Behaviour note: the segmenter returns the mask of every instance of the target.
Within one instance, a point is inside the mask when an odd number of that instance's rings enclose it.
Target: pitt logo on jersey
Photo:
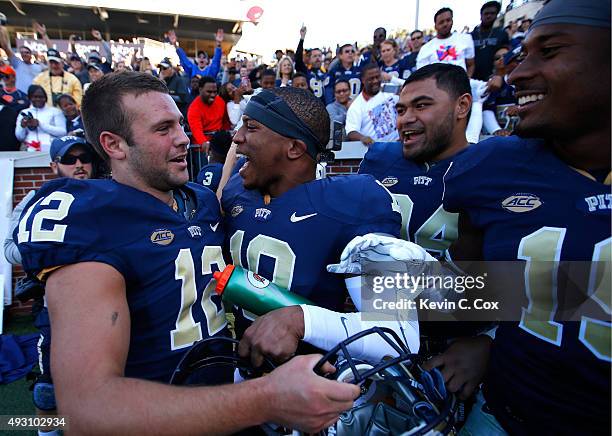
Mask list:
[[[266,221],[270,218],[271,214],[271,211],[265,208],[259,208],[255,210],[254,218],[260,221]]]
[[[528,212],[536,209],[542,205],[541,200],[536,196],[532,194],[523,193],[519,193],[509,197],[502,201],[502,207],[506,210],[511,212],[518,213]]]
[[[429,186],[433,179],[429,177],[425,176],[416,176],[415,178],[414,176],[413,183],[415,185],[420,185]]]
[[[587,197],[579,201],[578,206],[579,210],[587,211],[590,213],[605,214],[609,214],[612,209],[612,193],[607,193],[605,194],[600,194]]]
[[[202,236],[202,232],[201,227],[197,226],[191,226],[187,228],[187,229],[191,237],[194,238],[200,237]]]
[[[151,242],[158,245],[167,246],[172,242],[174,238],[174,234],[169,230],[164,229],[160,229],[153,232],[150,237]]]

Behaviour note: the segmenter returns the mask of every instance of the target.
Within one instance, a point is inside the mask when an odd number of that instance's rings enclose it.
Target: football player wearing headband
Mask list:
[[[538,434],[610,434],[611,332],[610,315],[611,203],[610,184],[611,136],[610,73],[610,2],[603,0],[550,0],[539,10],[523,43],[522,61],[510,75],[508,83],[516,87],[520,121],[515,129],[516,136],[490,139],[471,147],[455,159],[445,178],[444,209],[459,214],[459,238],[451,250],[454,259],[497,261],[525,261],[524,288],[514,288],[511,298],[522,302],[522,314],[516,321],[500,323],[493,341],[484,387],[462,431],[473,435]],[[582,261],[583,279],[569,278],[562,272],[578,265],[567,265],[564,261]],[[588,317],[572,309],[572,320],[568,320],[568,300],[594,308]],[[440,367],[451,385],[454,379],[444,366],[457,356],[443,355],[430,365]],[[505,208],[508,202],[521,199],[522,208]]]
[[[320,179],[315,178],[317,155],[325,149],[329,139],[329,117],[324,105],[308,91],[285,87],[262,91],[251,99],[245,110],[243,124],[234,137],[238,152],[247,158],[237,174],[232,176],[223,190],[222,201],[229,241],[228,247],[233,263],[255,272],[279,285],[310,300],[313,304],[278,309],[258,318],[251,324],[254,316],[242,310],[237,311],[236,321],[238,336],[243,332],[239,350],[242,356],[250,355],[254,364],[260,365],[264,355],[283,362],[295,354],[300,340],[326,350],[351,335],[375,325],[383,325],[394,329],[414,354],[419,350],[418,322],[399,321],[395,318],[373,322],[361,321],[361,278],[327,272],[327,265],[339,262],[344,248],[356,237],[374,233],[399,237],[401,220],[399,207],[388,190],[369,175],[351,175]],[[394,353],[386,342],[374,338],[354,343],[353,355],[378,362],[383,356]],[[349,295],[358,311],[345,314],[345,302]]]
[[[47,183],[30,201],[13,236],[22,255],[24,270],[46,281],[46,292],[52,331],[51,363],[59,413],[70,417],[70,430],[77,433],[122,434],[211,434],[230,433],[269,421],[312,433],[336,421],[340,412],[351,407],[360,388],[324,379],[312,371],[320,356],[300,356],[263,377],[237,385],[220,385],[233,379],[230,370],[226,379],[216,376],[211,387],[183,387],[167,385],[179,361],[196,340],[227,335],[225,313],[211,281],[213,271],[225,267],[221,246],[225,238],[218,203],[213,192],[188,180],[186,156],[189,141],[183,130],[183,118],[164,83],[146,73],[126,72],[108,74],[91,85],[83,99],[82,112],[88,139],[98,153],[106,159],[112,171],[113,180],[77,180],[64,178]],[[334,371],[330,364],[323,371]]]

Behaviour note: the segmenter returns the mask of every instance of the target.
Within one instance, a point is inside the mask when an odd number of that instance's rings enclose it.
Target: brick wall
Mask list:
[[[327,169],[327,175],[351,174],[355,174],[358,172],[359,166],[361,159],[347,159],[343,160],[336,160],[333,164],[328,164]]]
[[[13,202],[13,206],[16,206],[25,196],[31,190],[40,188],[43,183],[56,177],[48,166],[40,168],[15,168],[14,173]],[[13,304],[7,308],[12,314],[29,313],[31,309],[31,302],[22,303],[13,298]],[[16,280],[24,275],[24,273],[21,267],[13,267],[13,285]]]

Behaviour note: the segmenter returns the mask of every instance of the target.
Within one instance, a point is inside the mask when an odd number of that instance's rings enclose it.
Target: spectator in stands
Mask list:
[[[100,65],[97,63],[93,63],[88,65],[87,69],[89,77],[89,82],[84,85],[84,92],[86,91],[91,84],[92,83],[98,80],[102,77],[104,76],[104,74],[102,70]]]
[[[115,72],[121,72],[129,70],[129,67],[126,65],[125,60],[120,60],[116,62],[114,69]]]
[[[245,109],[248,102],[243,96],[253,91],[250,87],[250,85],[242,85],[238,87],[234,86],[233,83],[228,82],[221,86],[219,93],[220,97],[226,102],[226,107],[231,129],[235,129],[236,125],[240,123]]]
[[[0,46],[6,53],[11,66],[15,69],[17,81],[16,82],[16,87],[21,91],[26,93],[34,78],[40,74],[43,70],[43,66],[34,62],[31,49],[24,45],[19,48],[19,52],[22,59],[18,58],[11,48],[9,36],[7,29],[4,26],[0,25]]]
[[[210,141],[209,159],[209,163],[203,167],[198,174],[196,179],[197,183],[202,185],[210,189],[216,193],[221,177],[224,163],[232,142],[232,135],[227,131],[222,130],[215,133]]]
[[[215,38],[216,45],[213,58],[211,63],[209,66],[204,60],[204,56],[199,56],[197,64],[191,61],[183,49],[178,46],[177,38],[174,30],[170,30],[167,34],[169,40],[172,45],[176,46],[176,52],[179,57],[181,65],[188,77],[192,77],[196,75],[205,76],[216,78],[220,70],[220,64],[222,53],[221,44],[224,37],[224,33],[223,29],[218,29]],[[207,56],[206,53],[203,54]]]
[[[55,49],[52,48],[47,50],[47,57],[49,65],[49,70],[41,73],[35,77],[33,83],[43,87],[48,97],[47,105],[52,106],[58,106],[57,99],[59,96],[65,93],[69,94],[80,104],[83,92],[82,86],[78,78],[71,73],[63,70],[63,61],[60,56],[60,53]]]
[[[334,101],[326,106],[326,108],[330,116],[332,123],[335,121],[342,123],[344,125],[346,122],[347,111],[351,103],[351,95],[350,84],[348,80],[341,78],[336,81],[334,85]]]
[[[198,75],[194,76],[190,79],[190,84],[189,91],[186,97],[187,104],[187,108],[198,96],[199,98],[199,81],[201,78],[201,76]]]
[[[2,82],[2,87],[0,90],[0,99],[3,100],[3,105],[12,108],[17,113],[26,108],[29,107],[30,103],[27,97],[27,94],[16,88],[16,73],[14,69],[8,65],[2,65],[0,68],[0,79]]]
[[[361,71],[358,67],[354,65],[355,59],[355,47],[351,44],[345,44],[338,48],[338,58],[339,62],[329,70],[330,83],[331,81],[333,88],[326,88],[326,101],[331,103],[335,95],[335,85],[337,81],[342,79],[347,80],[350,86],[350,98],[353,99],[361,92]]]
[[[380,61],[380,48],[381,44],[387,37],[387,32],[385,28],[379,27],[374,30],[373,37],[373,41],[372,46],[368,48],[365,52],[363,52],[359,61],[359,66],[363,66],[364,64],[372,62],[376,63]]]
[[[398,95],[389,93],[381,92],[381,72],[377,64],[373,63],[363,65],[361,74],[362,86],[362,91],[351,104],[347,113],[345,130],[350,141],[361,141],[365,146],[375,142],[384,142],[395,141],[399,138],[396,127],[396,116],[395,105],[398,100]]]
[[[103,47],[106,59],[105,59],[104,63],[99,52],[95,50],[91,51],[88,56],[88,64],[97,64],[100,68],[101,71],[105,74],[112,72],[112,51],[110,45],[102,36],[101,32],[95,29],[92,29],[91,33],[94,39],[98,41]]]
[[[305,89],[309,89],[306,75],[300,72],[296,72],[294,75],[291,86],[293,87]]]
[[[203,146],[203,151],[207,151],[208,147],[208,142],[214,133],[220,130],[230,130],[230,124],[225,103],[222,98],[217,95],[217,85],[215,79],[210,76],[203,76],[199,82],[199,86],[200,96],[193,101],[189,107],[187,115],[188,122],[192,133],[195,144],[199,144]]]
[[[276,65],[278,66],[280,62],[284,56],[284,54],[282,50],[278,49],[275,52],[275,57]]]
[[[506,48],[499,49],[495,54],[496,76],[501,78],[501,87],[491,92],[487,99],[483,105],[483,122],[486,132],[498,136],[509,136],[518,121],[518,101],[515,95],[515,90],[513,86],[508,84],[508,76],[519,64],[518,60],[522,49],[520,45],[510,51]]]
[[[13,108],[6,106],[4,100],[0,98],[0,152],[5,151],[18,151],[20,147],[20,143],[15,136],[15,129],[18,113]]]
[[[294,73],[295,73],[293,63],[289,57],[285,56],[279,60],[276,69],[276,87],[281,87],[290,86]]]
[[[31,103],[30,107],[22,110],[18,115],[17,122],[15,129],[15,135],[18,140],[22,142],[22,149],[26,151],[41,151],[48,152],[53,139],[66,135],[65,117],[60,110],[52,106],[47,105],[48,98],[45,89],[39,85],[31,85],[28,90],[28,98]]]
[[[79,80],[83,86],[89,82],[89,75],[87,70],[84,65],[83,61],[79,55],[75,53],[70,55],[69,62],[70,66],[67,71],[74,74]]]
[[[260,83],[263,72],[267,69],[267,65],[266,64],[262,64],[251,70],[248,77],[254,89],[259,88],[261,87],[261,83]]]
[[[381,72],[382,80],[385,82],[402,85],[404,81],[412,72],[406,67],[404,59],[398,59],[399,46],[394,39],[387,39],[381,43],[380,50],[380,57],[381,59],[379,63],[382,73]]]
[[[405,65],[408,70],[412,73],[417,69],[416,64],[418,55],[422,46],[424,45],[424,33],[420,30],[413,30],[410,35],[410,43],[411,51],[405,58]]]
[[[240,80],[237,77],[238,73],[238,72],[235,67],[230,67],[231,68],[228,68],[227,78],[228,79],[224,80],[224,83],[229,83],[227,82],[234,84],[236,87],[235,83],[237,79]]]
[[[261,74],[260,83],[260,87],[263,89],[270,89],[275,87],[276,79],[276,72],[272,69],[265,69]]]
[[[531,24],[532,20],[528,18],[524,18],[520,20],[520,24],[516,23],[516,31],[512,34],[511,39],[511,46],[513,47],[517,45],[524,39]]]
[[[481,22],[471,33],[474,42],[475,58],[475,68],[473,78],[486,81],[491,76],[493,65],[493,58],[496,51],[501,47],[509,45],[509,39],[507,34],[501,27],[493,27],[496,19],[501,9],[501,4],[497,1],[489,1],[480,8]]]
[[[246,66],[241,66],[239,69],[239,77],[235,79],[236,80],[232,83],[237,87],[238,87],[242,84],[246,85],[247,80],[248,81],[250,87],[250,81],[248,77],[249,73]]]
[[[417,68],[437,62],[454,64],[462,67],[466,70],[469,77],[471,78],[474,72],[475,66],[474,59],[475,55],[474,50],[474,44],[471,35],[459,33],[452,33],[453,19],[453,11],[448,8],[442,8],[435,13],[434,18],[435,28],[437,33],[436,37],[431,40],[422,47],[417,58]]]
[[[323,54],[321,49],[317,48],[311,49],[309,62],[311,66],[307,66],[308,62],[303,57],[303,49],[304,39],[308,30],[305,26],[300,29],[300,39],[297,47],[295,65],[296,71],[300,72],[306,75],[308,85],[315,96],[325,103],[325,87],[328,86],[330,78],[326,71],[322,69]]]
[[[170,95],[183,115],[185,116],[187,112],[187,88],[182,78],[176,73],[172,64],[169,58],[164,58],[157,66],[159,70],[160,79],[163,80],[168,88]]]
[[[154,69],[148,57],[143,57],[143,58],[140,62],[140,64],[139,71],[158,77],[158,74],[156,69]]]
[[[60,108],[66,120],[66,129],[68,136],[79,136],[84,137],[84,127],[79,108],[72,96],[63,93],[58,99]]]

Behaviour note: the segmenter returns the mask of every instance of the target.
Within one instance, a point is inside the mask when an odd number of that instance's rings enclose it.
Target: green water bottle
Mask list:
[[[270,311],[284,307],[303,304],[314,304],[302,296],[278,286],[261,276],[253,272],[234,265],[229,264],[223,271],[214,272],[214,277],[217,282],[215,290],[217,294],[222,296],[223,300],[240,307],[258,316],[262,315]]]

